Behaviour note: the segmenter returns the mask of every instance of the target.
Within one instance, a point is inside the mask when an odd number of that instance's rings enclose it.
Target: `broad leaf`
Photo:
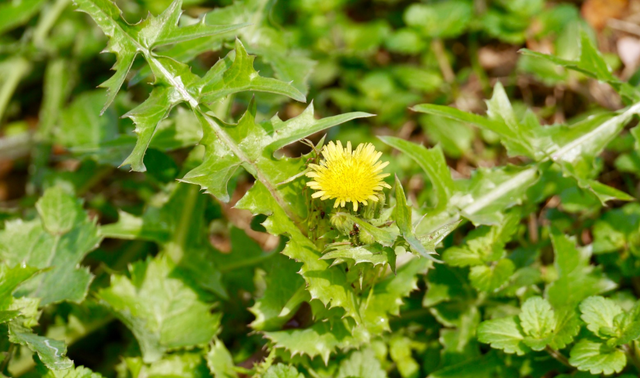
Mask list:
[[[97,247],[101,240],[94,220],[90,220],[77,199],[67,194],[59,187],[54,187],[47,190],[43,196],[36,204],[41,219],[25,222],[20,220],[7,223],[6,229],[0,232],[0,256],[10,265],[24,264],[39,269],[49,268],[49,270],[31,279],[22,286],[18,294],[41,298],[41,305],[64,301],[81,302],[85,297],[92,277],[87,268],[79,268],[80,263],[86,254]]]
[[[503,350],[507,353],[515,353],[522,356],[530,350],[525,344],[523,330],[520,321],[518,317],[511,317],[491,320],[481,323],[477,330],[478,340],[484,343],[490,344],[494,348]]]
[[[626,365],[627,360],[624,352],[616,348],[608,346],[603,342],[598,341],[585,338],[575,344],[571,351],[569,362],[582,371],[588,371],[592,374],[605,374],[607,375],[621,372]]]
[[[175,275],[175,266],[167,256],[158,256],[157,258],[135,263],[130,268],[131,279],[116,275],[112,276],[110,286],[99,291],[99,298],[113,310],[116,315],[133,333],[140,345],[145,363],[159,360],[166,351],[208,343],[218,330],[219,317],[210,313],[211,306],[201,301],[198,294],[179,275]]]

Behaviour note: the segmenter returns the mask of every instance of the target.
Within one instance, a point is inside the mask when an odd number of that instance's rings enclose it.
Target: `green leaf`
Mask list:
[[[623,96],[631,101],[637,101],[640,97],[640,93],[628,83],[621,81],[613,75],[604,58],[597,50],[588,34],[582,29],[580,41],[580,55],[578,60],[569,60],[563,59],[557,56],[544,54],[521,48],[520,52],[525,55],[536,57],[550,61],[565,68],[579,72],[591,77],[609,84]]]
[[[354,347],[360,344],[353,337],[345,320],[338,320],[331,324],[328,322],[320,322],[314,323],[311,327],[303,329],[292,329],[265,333],[265,337],[275,344],[275,348],[282,348],[287,350],[291,355],[304,354],[312,358],[319,356],[328,364],[330,354],[337,348],[343,348]]]
[[[25,23],[33,17],[45,2],[45,0],[23,0],[19,1],[9,1],[0,5],[0,35]]]
[[[302,302],[310,299],[309,295],[305,289],[305,280],[297,273],[300,269],[300,264],[283,255],[279,254],[270,258],[262,269],[267,273],[265,277],[265,282],[267,286],[263,296],[256,300],[255,304],[248,309],[254,314],[255,319],[251,324],[251,328],[262,331],[270,331],[280,329],[290,318],[294,316]]]
[[[64,342],[48,338],[34,334],[31,330],[12,323],[9,323],[9,341],[28,347],[32,351],[37,354],[40,359],[49,369],[56,370],[61,370],[68,369],[73,367],[73,362],[65,356],[67,348]]]
[[[608,346],[604,343],[586,338],[575,344],[570,353],[570,357],[569,361],[571,365],[576,367],[581,371],[588,371],[592,374],[607,374],[620,373],[626,365],[626,356],[623,351],[613,347]]]
[[[411,157],[423,170],[427,175],[432,184],[436,190],[438,200],[437,205],[437,209],[441,209],[445,208],[454,191],[454,186],[450,171],[447,165],[441,149],[437,146],[431,149],[427,149],[423,146],[415,144],[400,138],[386,136],[379,138],[385,143],[401,151]]]
[[[4,311],[8,309],[10,305],[14,302],[13,293],[19,285],[30,278],[39,271],[38,269],[23,265],[17,265],[14,267],[10,267],[5,264],[0,264],[0,310]]]
[[[344,271],[337,267],[330,268],[330,264],[325,260],[320,259],[321,255],[314,244],[302,234],[289,217],[276,202],[274,198],[261,183],[257,183],[251,189],[236,205],[237,208],[249,210],[254,214],[266,214],[270,215],[263,224],[267,231],[275,235],[288,235],[290,239],[282,253],[287,256],[303,264],[299,272],[303,276],[312,299],[319,299],[325,306],[334,307],[342,307],[348,316],[356,320],[360,318],[351,287],[348,282]],[[323,358],[328,351],[322,350]],[[317,355],[321,351],[315,351]]]
[[[409,245],[412,251],[430,260],[438,262],[440,261],[431,256],[431,254],[435,254],[435,251],[428,251],[416,237],[414,233],[412,222],[412,211],[411,207],[407,205],[406,197],[401,182],[396,175],[396,205],[393,211],[393,217],[399,229],[402,236]],[[372,234],[378,240],[378,236]]]
[[[257,71],[253,67],[254,56],[249,56],[241,41],[236,38],[235,52],[232,63],[230,65],[231,56],[221,60],[207,73],[197,85],[200,91],[202,97],[202,101],[206,103],[212,103],[231,94],[246,91],[252,91],[265,92],[284,95],[301,102],[306,102],[306,96],[290,84],[275,79],[259,76]]]
[[[520,356],[530,351],[529,348],[524,342],[525,337],[524,332],[521,326],[519,317],[512,317],[490,320],[482,322],[477,329],[478,341],[489,344],[494,348],[502,350],[507,353],[515,353]]]
[[[373,350],[369,348],[359,351],[355,351],[346,359],[341,362],[336,378],[360,377],[373,378],[386,378],[387,376],[386,372],[382,368],[380,362],[376,357]]]
[[[594,240],[592,245],[594,254],[612,252],[622,250],[628,250],[632,252],[636,251],[640,252],[640,219],[640,205],[636,203],[631,203],[620,208],[611,210],[604,213],[595,223],[593,227],[593,234]]]
[[[591,252],[587,249],[578,250],[574,241],[570,238],[552,227],[551,232],[551,239],[555,253],[555,259],[554,264],[558,273],[558,279],[553,282],[546,287],[546,297],[554,308],[558,309],[577,305],[581,301],[590,296],[599,294],[615,288],[617,285],[598,270],[593,268],[590,263]]]
[[[157,258],[135,263],[130,268],[131,279],[117,275],[111,276],[111,285],[98,293],[101,300],[113,310],[116,315],[133,333],[140,345],[145,363],[159,360],[166,351],[206,344],[213,338],[219,327],[219,317],[210,313],[211,306],[201,301],[198,294],[179,275],[175,275],[175,264],[166,256],[158,256]]]
[[[157,86],[151,93],[147,99],[140,105],[123,116],[130,118],[136,125],[135,131],[138,136],[134,149],[128,157],[122,162],[121,166],[131,165],[132,171],[145,172],[146,168],[143,162],[144,156],[159,123],[167,117],[172,107],[176,105],[178,101],[171,101],[177,97],[173,95],[173,91],[170,87]]]
[[[349,213],[337,212],[336,215],[344,217],[352,222],[357,225],[360,229],[365,231],[374,237],[377,242],[386,247],[391,247],[396,239],[397,234],[390,229],[380,228],[373,225],[365,220],[355,216]]]
[[[504,247],[511,239],[514,233],[516,232],[520,222],[520,213],[517,211],[513,211],[506,214],[506,215],[500,224],[490,227],[482,226],[470,232],[467,236],[465,245],[459,247],[455,246],[448,249],[443,253],[443,257],[444,261],[453,266],[474,266],[496,261],[505,256],[505,252]]]
[[[521,326],[525,334],[531,337],[531,339],[525,339],[525,343],[534,350],[538,351],[544,349],[548,343],[547,339],[555,330],[557,325],[555,314],[548,301],[540,297],[531,297],[523,304],[521,312],[519,316]]]
[[[622,313],[622,309],[612,300],[598,296],[593,296],[588,298],[587,298],[580,304],[581,318],[586,324],[587,328],[597,336],[607,339],[611,336],[615,329],[614,324],[614,318],[618,315]]]
[[[93,372],[89,369],[81,366],[77,367],[64,370],[50,370],[43,378],[100,378],[104,377],[100,374]]]
[[[182,0],[176,0],[160,15],[156,17],[151,15],[143,22],[133,25],[128,24],[122,17],[120,9],[111,0],[73,0],[80,10],[89,14],[103,31],[110,39],[107,51],[117,55],[117,61],[115,67],[116,74],[100,86],[107,88],[108,98],[103,112],[112,102],[123,83],[138,53],[141,53],[153,68],[158,66],[158,58],[154,58],[153,47],[224,33],[239,28],[245,25],[217,26],[211,26],[201,23],[178,29],[177,24],[181,10]],[[163,74],[155,80],[164,79]]]
[[[357,246],[359,247],[344,246],[330,251],[323,254],[321,258],[325,260],[334,260],[331,266],[347,261],[351,262],[355,265],[363,263],[369,263],[374,266],[387,264],[390,263],[390,255],[385,248],[374,251],[371,250],[373,246],[369,247]],[[395,258],[395,253],[391,255]]]
[[[498,261],[497,263],[490,266],[482,265],[472,267],[469,276],[472,286],[481,291],[489,292],[493,292],[497,290],[501,287],[508,281],[515,270],[515,266],[511,260],[506,258]]]
[[[473,172],[471,179],[457,182],[458,191],[466,194],[452,200],[459,209],[464,217],[472,221],[475,225],[486,224],[498,224],[503,222],[505,210],[517,204],[521,204],[525,198],[527,189],[537,182],[539,178],[539,172],[537,167],[523,167],[508,166],[491,170],[480,168]]]
[[[8,222],[5,230],[0,231],[0,256],[10,265],[24,264],[39,269],[50,269],[24,283],[17,294],[40,298],[42,306],[62,301],[81,302],[85,297],[92,277],[87,268],[78,268],[80,263],[87,253],[96,248],[101,241],[95,221],[90,219],[82,209],[80,202],[74,197],[64,193],[60,187],[51,187],[36,204],[41,219],[25,222],[20,220]]]
[[[273,154],[282,147],[315,133],[354,119],[371,116],[366,113],[351,113],[315,120],[313,105],[309,105],[303,113],[296,117],[283,122],[277,117],[262,123],[256,123],[255,119],[257,111],[255,101],[252,101],[247,110],[237,124],[227,124],[217,119],[200,115],[199,119],[204,130],[204,136],[202,142],[206,149],[205,159],[202,164],[186,174],[181,181],[199,185],[208,193],[212,194],[222,201],[228,202],[227,183],[241,164],[258,178],[275,198],[278,203],[289,215],[292,220],[300,217],[293,212],[283,195],[299,196],[299,193],[281,193],[293,186],[277,189],[278,184],[299,173],[306,168],[300,159],[274,158]]]
[[[281,363],[271,366],[263,376],[263,378],[304,378],[304,375],[298,372],[296,368],[292,366],[288,366]]]
[[[215,339],[215,342],[211,344],[211,348],[207,354],[207,363],[211,372],[215,378],[237,378],[238,376],[234,369],[235,365],[231,355],[222,341]]]
[[[444,3],[426,4],[414,4],[408,7],[404,13],[404,19],[407,24],[419,30],[425,37],[432,38],[453,38],[458,36],[464,32],[469,25],[473,15],[473,7],[471,3],[463,0],[452,0]]]

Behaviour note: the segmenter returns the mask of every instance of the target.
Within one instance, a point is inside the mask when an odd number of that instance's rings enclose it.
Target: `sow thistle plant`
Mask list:
[[[541,360],[551,370],[577,377],[576,371],[610,374],[639,368],[640,309],[635,303],[602,297],[617,284],[592,262],[593,254],[624,250],[637,236],[632,227],[621,230],[618,238],[581,247],[555,222],[534,235],[521,221],[535,215],[532,210],[564,188],[601,202],[634,200],[627,193],[596,181],[597,157],[640,110],[638,89],[615,78],[585,32],[581,37],[581,55],[575,62],[523,50],[526,55],[547,60],[610,84],[631,105],[620,111],[590,117],[571,125],[542,126],[533,112],[516,113],[502,85],[496,83],[486,117],[439,105],[416,105],[411,110],[470,124],[497,135],[508,155],[522,164],[477,169],[467,178],[454,179],[441,147],[428,148],[393,136],[379,137],[384,144],[401,152],[425,176],[427,204],[409,204],[400,177],[391,182],[388,163],[370,142],[353,146],[350,141],[308,142],[308,138],[342,124],[374,115],[358,111],[319,119],[312,104],[292,119],[263,118],[267,108],[255,92],[306,102],[306,85],[289,79],[305,77],[298,60],[272,59],[268,63],[280,80],[258,72],[248,51],[266,53],[257,32],[244,22],[252,13],[234,5],[227,14],[245,14],[218,20],[181,21],[181,1],[175,0],[165,12],[132,25],[125,21],[115,3],[109,0],[74,0],[78,9],[88,14],[109,38],[107,51],[116,54],[115,74],[101,86],[108,90],[104,110],[109,112],[128,76],[134,83],[153,76],[149,97],[123,115],[135,124],[135,143],[95,146],[94,157],[108,155],[114,146],[129,148],[122,165],[142,173],[155,162],[151,147],[175,111],[197,125],[197,137],[183,165],[138,216],[119,210],[117,222],[101,226],[84,211],[81,201],[58,185],[48,189],[36,203],[31,220],[10,220],[0,232],[0,292],[0,321],[10,343],[35,353],[37,368],[54,377],[97,376],[66,358],[66,344],[35,331],[43,308],[65,302],[73,304],[67,316],[94,330],[115,318],[130,330],[138,345],[122,353],[118,374],[123,377],[155,376],[160,368],[180,366],[181,371],[204,369],[206,377],[240,377],[384,377],[394,368],[403,378],[419,376],[415,354],[442,356],[438,365],[428,367],[434,377],[531,375],[532,366]],[[211,245],[206,213],[212,197],[222,203],[230,202],[229,183],[241,174],[241,167],[255,182],[234,206],[251,212],[263,230],[282,239],[277,251],[267,254],[239,228],[230,230],[231,253],[223,254]],[[265,337],[267,356],[251,368],[240,368],[221,339],[230,310],[243,300],[238,288],[255,294],[249,310],[254,317],[249,331]],[[122,273],[107,269],[100,281],[80,262],[106,238],[146,241],[158,246],[158,254],[131,263]],[[216,43],[232,49],[208,70],[189,66],[187,62]],[[637,210],[632,204],[612,211],[596,227],[595,235],[614,233],[611,220]],[[299,141],[311,145],[310,153],[289,157],[279,151]],[[245,111],[236,121],[228,115],[235,98]],[[522,241],[526,233],[534,241],[513,251],[512,241]],[[471,231],[461,237],[447,237],[462,224]],[[540,249],[553,254],[553,263],[542,265]],[[410,297],[419,285],[427,290],[422,298]],[[145,64],[133,76],[130,72],[141,58]]]

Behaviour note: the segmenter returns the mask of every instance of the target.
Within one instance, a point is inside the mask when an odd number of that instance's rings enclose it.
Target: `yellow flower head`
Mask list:
[[[305,175],[315,180],[307,183],[308,186],[317,191],[312,195],[313,198],[330,199],[336,199],[334,207],[343,206],[348,202],[352,202],[354,211],[357,211],[359,202],[367,206],[367,200],[378,201],[377,191],[391,187],[382,180],[390,174],[382,173],[383,168],[387,166],[389,162],[379,162],[381,152],[376,152],[375,148],[371,143],[361,144],[353,151],[349,141],[345,149],[339,140],[337,144],[330,142],[322,149],[323,160],[318,164],[310,164],[311,171]]]

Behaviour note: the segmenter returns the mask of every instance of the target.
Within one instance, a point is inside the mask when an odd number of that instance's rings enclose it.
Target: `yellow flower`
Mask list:
[[[353,151],[349,141],[345,149],[339,140],[337,144],[331,142],[323,148],[322,153],[324,159],[318,164],[310,164],[311,171],[305,175],[315,180],[307,183],[308,187],[318,191],[312,194],[313,199],[320,197],[321,200],[336,199],[334,207],[343,206],[348,202],[352,202],[354,211],[357,211],[359,202],[366,206],[368,199],[375,202],[379,200],[377,194],[384,188],[391,188],[382,180],[390,174],[382,173],[383,168],[387,166],[389,162],[382,162],[378,161],[382,154],[376,151],[371,143],[361,144]]]

